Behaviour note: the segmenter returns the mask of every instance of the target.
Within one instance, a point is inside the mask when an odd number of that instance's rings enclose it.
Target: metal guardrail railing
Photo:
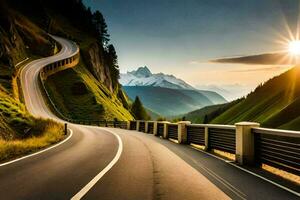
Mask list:
[[[227,125],[205,124],[189,124],[191,125],[187,125],[187,141],[190,145],[190,143],[200,145],[205,145],[205,132],[207,132],[208,139],[207,144],[207,149],[214,149],[223,151],[234,154],[236,150],[236,145],[235,141],[236,139],[235,130],[235,126]]]
[[[139,131],[141,132],[145,132],[145,122],[141,122],[140,124],[139,122]]]
[[[208,149],[214,149],[223,151],[235,154],[236,148],[236,142],[235,127],[229,128],[228,127],[226,128],[218,127],[220,128],[212,128],[208,127]]]
[[[173,139],[178,140],[178,125],[176,124],[168,124],[168,138],[169,138]]]
[[[135,121],[131,121],[130,124],[129,128],[130,127],[129,129],[132,130],[136,130],[137,128],[137,122]]]
[[[147,133],[153,134],[154,128],[154,122],[148,122],[148,128]]]
[[[157,136],[163,136],[164,130],[164,123],[160,123],[160,121],[157,125]]]
[[[187,143],[190,144],[202,145],[203,147],[205,144],[205,127],[203,126],[199,126],[192,124],[188,125],[187,126]]]
[[[300,133],[293,131],[286,131],[270,129],[255,128],[251,130],[254,135],[255,141],[255,159],[256,163],[261,164],[267,164],[274,167],[293,173],[300,176]]]
[[[163,138],[168,140],[168,138],[178,140],[179,143],[202,145],[206,151],[213,150],[219,150],[235,155],[236,162],[243,165],[257,165],[266,164],[300,176],[300,132],[274,129],[259,128],[259,124],[250,122],[243,122],[233,125],[199,124],[192,124],[189,122],[184,122],[174,123],[158,121],[130,121],[130,130],[137,130],[137,126],[141,132],[150,133]]]

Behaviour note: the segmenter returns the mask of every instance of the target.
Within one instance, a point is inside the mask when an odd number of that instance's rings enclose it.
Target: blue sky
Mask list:
[[[275,43],[279,35],[288,36],[285,26],[286,21],[293,30],[298,17],[299,5],[297,0],[178,0],[154,0],[150,1],[136,0],[84,0],[85,4],[94,10],[99,9],[105,16],[111,36],[111,41],[116,47],[119,57],[119,62],[122,72],[146,65],[154,72],[162,72],[175,75],[194,85],[214,84],[219,85],[239,83],[250,86],[254,86],[284,71],[288,67],[275,67],[265,72],[258,69],[267,67],[258,65],[253,66],[238,64],[209,64],[209,60],[222,57],[256,54],[281,50],[285,48],[282,44]],[[255,69],[246,74],[248,68]]]

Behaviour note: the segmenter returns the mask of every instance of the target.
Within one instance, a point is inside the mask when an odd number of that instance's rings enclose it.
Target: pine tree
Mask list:
[[[107,25],[103,16],[101,12],[97,10],[93,15],[93,20],[96,30],[96,31],[98,34],[99,40],[103,47],[106,47],[110,39],[109,38],[110,35],[108,34]]]
[[[116,51],[113,45],[111,43],[107,48],[107,56],[108,64],[110,72],[113,85],[114,88],[116,88],[118,83],[118,79],[120,78],[120,75],[118,63],[118,59]]]
[[[142,103],[139,98],[138,95],[132,105],[131,109],[132,113],[134,116],[136,120],[148,120],[150,118],[142,104]]]

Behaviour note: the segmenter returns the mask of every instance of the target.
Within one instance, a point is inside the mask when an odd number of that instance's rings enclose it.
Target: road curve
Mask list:
[[[156,199],[230,199],[227,195],[219,189],[200,173],[163,145],[145,136],[132,134],[120,130],[70,124],[69,128],[73,129],[73,136],[63,144],[40,154],[0,167],[0,199],[81,199]],[[39,86],[38,74],[42,67],[48,64],[69,57],[79,48],[72,42],[62,38],[54,37],[62,46],[61,52],[53,56],[33,61],[25,66],[21,73],[21,83],[23,90],[26,107],[31,114],[37,117],[49,118],[62,121],[55,116],[46,105]]]

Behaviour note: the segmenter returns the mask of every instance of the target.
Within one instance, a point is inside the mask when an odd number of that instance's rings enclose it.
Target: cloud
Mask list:
[[[290,57],[285,53],[267,53],[263,54],[253,55],[238,57],[226,58],[222,58],[209,61],[211,62],[216,63],[228,63],[245,64],[264,65],[288,65],[295,64],[295,60]]]
[[[228,72],[239,72],[237,73],[244,72],[262,72],[262,71],[264,72],[277,71],[281,70],[286,69],[287,66],[284,67],[280,66],[276,66],[272,67],[258,68],[253,68],[238,70],[233,70]]]
[[[197,65],[201,63],[198,61],[192,60],[194,61],[190,61],[189,64],[192,65]]]

